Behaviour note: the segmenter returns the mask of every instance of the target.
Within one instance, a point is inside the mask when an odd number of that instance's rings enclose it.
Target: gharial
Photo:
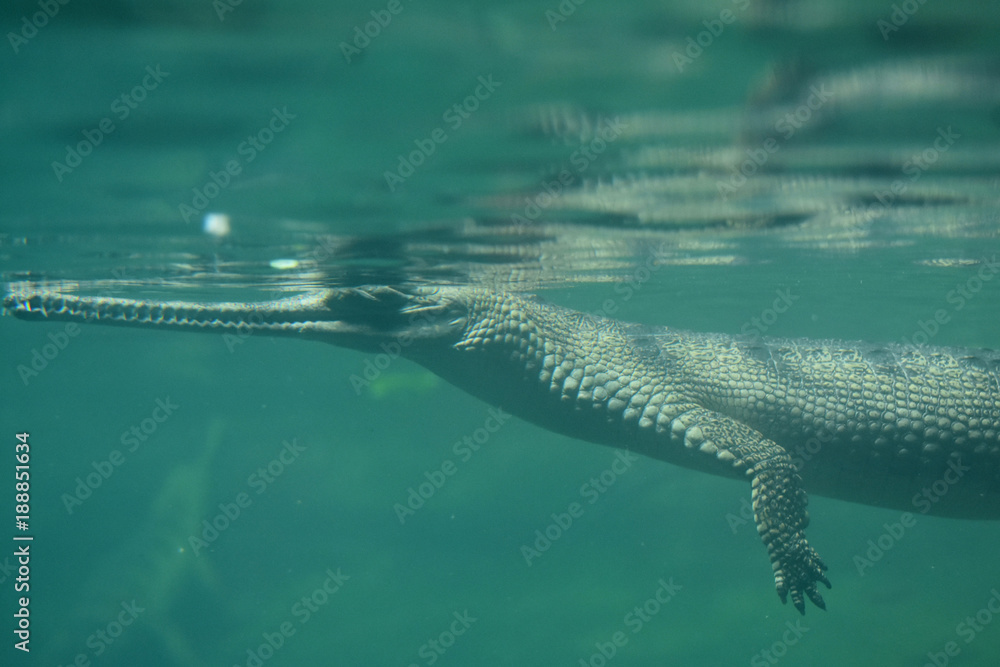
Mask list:
[[[731,336],[625,323],[551,305],[534,296],[478,287],[409,285],[321,289],[275,301],[238,303],[158,302],[64,294],[32,283],[14,283],[8,286],[3,307],[24,320],[64,320],[161,329],[252,332],[259,335],[297,337],[376,353],[395,343],[404,355],[469,393],[554,432],[639,453],[663,461],[719,475],[750,480],[754,521],[771,560],[778,595],[804,613],[804,596],[825,609],[817,584],[829,585],[824,562],[806,540],[808,491],[865,504],[960,518],[1000,519],[1000,353],[984,350]],[[926,492],[942,479],[952,485],[944,495]]]

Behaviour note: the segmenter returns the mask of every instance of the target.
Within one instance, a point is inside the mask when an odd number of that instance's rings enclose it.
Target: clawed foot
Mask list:
[[[804,539],[793,541],[791,546],[774,558],[776,590],[782,602],[786,604],[789,594],[795,607],[803,616],[805,612],[803,593],[818,607],[825,610],[827,606],[817,588],[817,582],[822,582],[828,589],[832,586],[824,574],[827,567],[817,553]]]

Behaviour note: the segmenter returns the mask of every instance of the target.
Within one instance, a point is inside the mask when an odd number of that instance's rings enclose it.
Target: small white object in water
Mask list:
[[[295,259],[276,259],[270,261],[270,266],[275,269],[283,270],[296,269],[299,265],[299,261]]]
[[[230,219],[227,214],[219,213],[206,213],[203,220],[203,231],[208,234],[218,237],[223,237],[229,234],[231,230],[230,223]]]

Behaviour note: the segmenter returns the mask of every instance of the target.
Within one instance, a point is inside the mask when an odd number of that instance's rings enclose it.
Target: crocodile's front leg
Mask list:
[[[4,299],[4,307],[22,320],[66,320],[134,327],[203,331],[248,331],[267,336],[296,336],[364,350],[376,350],[387,341],[400,342],[403,353],[463,389],[553,431],[612,446],[636,450],[654,458],[723,475],[750,478],[756,524],[773,566],[776,589],[783,602],[790,596],[796,608],[804,614],[804,596],[825,609],[816,582],[830,585],[822,572],[827,568],[805,539],[807,498],[787,451],[747,425],[701,405],[685,392],[683,378],[668,378],[667,365],[615,321],[595,318],[519,295],[462,287],[374,287],[320,290],[296,297],[258,303],[152,302],[67,295],[14,284]]]
[[[753,511],[758,532],[767,549],[774,572],[776,590],[784,604],[789,594],[799,613],[804,613],[803,593],[818,607],[825,609],[825,603],[817,588],[817,581],[831,587],[823,572],[828,568],[807,541],[804,532],[808,524],[807,495],[801,487],[801,480],[787,452],[782,448],[753,429],[728,417],[697,407],[693,408],[673,420],[672,429],[683,432],[685,445],[729,462],[751,479]]]
[[[480,290],[445,292],[445,300],[463,302],[464,326],[460,340],[450,347],[459,354],[447,358],[448,369],[434,364],[435,360],[420,361],[465,389],[549,429],[607,445],[635,450],[662,460],[724,475],[750,477],[756,526],[773,565],[776,589],[783,602],[790,596],[799,613],[804,613],[804,596],[825,610],[816,582],[831,586],[823,573],[827,567],[805,539],[807,497],[788,452],[756,430],[728,416],[702,407],[688,392],[689,378],[673,377],[667,351],[652,352],[643,335],[637,335],[631,326],[549,305],[532,298]]]

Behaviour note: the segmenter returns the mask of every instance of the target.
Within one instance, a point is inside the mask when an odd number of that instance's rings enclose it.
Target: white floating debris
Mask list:
[[[284,270],[294,269],[299,267],[299,261],[295,259],[276,259],[270,261],[270,266],[275,269]]]
[[[206,213],[203,220],[203,231],[208,234],[218,237],[223,237],[229,234],[231,230],[230,223],[230,218],[227,214],[217,213]]]

